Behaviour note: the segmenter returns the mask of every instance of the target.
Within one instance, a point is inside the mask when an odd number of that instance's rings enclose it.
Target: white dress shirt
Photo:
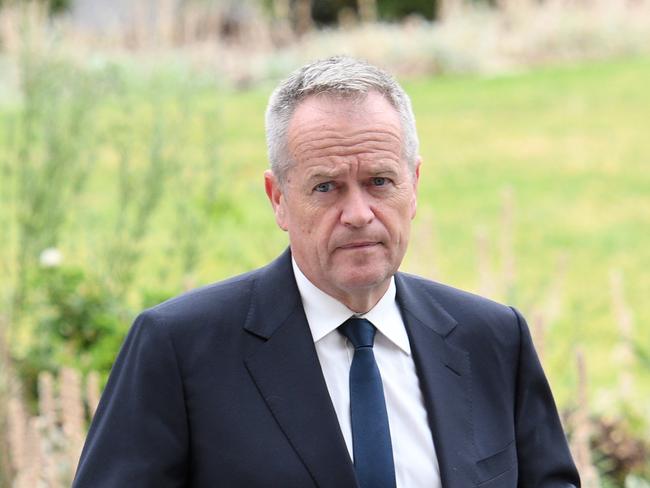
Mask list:
[[[396,290],[393,278],[387,291],[378,303],[368,312],[362,315],[356,314],[344,305],[318,288],[307,279],[292,258],[294,273],[319,360],[326,382],[350,456],[353,458],[353,445],[351,429],[349,390],[349,372],[355,349],[337,329],[341,324],[354,315],[367,318],[377,329],[374,345],[374,353],[382,379],[389,422],[396,475],[397,488],[441,488],[439,468],[431,433],[407,334],[399,309],[395,300]]]

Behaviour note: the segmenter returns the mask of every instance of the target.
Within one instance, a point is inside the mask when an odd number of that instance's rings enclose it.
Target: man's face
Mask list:
[[[288,148],[295,164],[288,170],[285,182],[281,185],[270,171],[265,174],[266,191],[273,205],[278,225],[288,232],[292,253],[300,269],[310,281],[323,291],[349,305],[350,297],[369,296],[379,299],[387,288],[390,278],[398,269],[407,247],[411,221],[415,214],[419,161],[413,175],[403,158],[403,137],[398,113],[384,97],[372,91],[364,100],[337,99],[326,96],[313,96],[306,99],[297,107],[288,129]]]

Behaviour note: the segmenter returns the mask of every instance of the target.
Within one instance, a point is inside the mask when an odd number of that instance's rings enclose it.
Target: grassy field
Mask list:
[[[477,226],[485,226],[492,241],[498,246],[500,189],[508,185],[513,191],[513,235],[516,266],[515,293],[509,299],[527,312],[540,303],[561,259],[566,263],[561,305],[556,319],[550,324],[545,359],[561,402],[569,401],[574,390],[572,348],[580,344],[585,350],[594,398],[605,405],[615,393],[621,366],[616,360],[617,326],[611,303],[610,271],[619,268],[625,277],[626,297],[636,316],[635,338],[646,346],[650,343],[648,296],[650,292],[650,275],[644,271],[650,263],[650,143],[647,137],[649,98],[642,87],[650,77],[650,64],[646,59],[634,61],[545,70],[525,75],[481,80],[474,79],[416,83],[410,87],[417,107],[423,143],[422,152],[429,164],[425,168],[421,191],[421,209],[435,212],[440,278],[462,287],[475,288],[476,278],[474,233]],[[648,390],[636,398],[648,405]],[[648,388],[648,370],[642,382]]]
[[[404,82],[416,110],[424,164],[421,173],[418,216],[404,269],[466,289],[482,292],[520,308],[532,320],[550,299],[554,313],[545,315],[544,362],[560,405],[573,406],[576,386],[574,351],[579,345],[586,355],[593,409],[615,413],[619,408],[621,373],[631,371],[634,387],[627,400],[643,414],[650,414],[650,369],[622,358],[620,333],[612,304],[611,273],[618,270],[623,277],[625,299],[634,315],[633,339],[647,349],[650,345],[650,142],[650,59],[628,60],[552,68],[510,76],[424,79]],[[121,74],[117,89],[87,95],[96,102],[85,124],[80,158],[91,163],[84,189],[70,200],[58,245],[68,263],[78,264],[104,277],[114,272],[105,257],[125,226],[138,224],[137,204],[155,209],[138,246],[139,256],[127,297],[134,311],[144,303],[262,265],[286,247],[286,236],[276,228],[263,190],[262,171],[267,167],[263,131],[263,112],[271,85],[244,92],[225,92],[207,82],[174,71],[139,77]],[[2,220],[8,230],[3,250],[16,254],[10,196],[4,200]],[[9,105],[0,109],[0,123],[5,130],[14,126],[18,107]],[[6,137],[0,154],[11,154],[12,137]],[[130,177],[127,197],[119,182]],[[481,284],[481,276],[494,284],[492,291]],[[153,200],[147,200],[147,190],[157,187]],[[162,163],[160,175],[151,161]],[[504,285],[503,270],[511,275]]]

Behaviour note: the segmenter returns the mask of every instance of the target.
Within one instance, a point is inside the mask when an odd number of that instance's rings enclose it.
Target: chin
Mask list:
[[[385,269],[381,269],[368,270],[368,269],[352,270],[348,269],[342,276],[337,277],[342,289],[346,289],[350,291],[361,289],[371,289],[383,285],[393,275]]]

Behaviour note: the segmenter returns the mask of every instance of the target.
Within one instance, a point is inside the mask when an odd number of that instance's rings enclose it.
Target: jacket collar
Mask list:
[[[255,281],[250,309],[244,328],[258,338],[245,362],[248,371],[280,427],[318,486],[322,488],[358,488],[355,473],[321,369],[291,267],[289,250],[261,271]]]
[[[474,485],[476,481],[476,448],[474,442],[474,433],[471,388],[471,366],[469,353],[453,344],[454,333],[462,326],[436,299],[436,284],[418,277],[397,273],[396,278],[397,296],[413,352],[413,356],[427,412],[440,469],[442,485],[448,488],[460,488]]]

